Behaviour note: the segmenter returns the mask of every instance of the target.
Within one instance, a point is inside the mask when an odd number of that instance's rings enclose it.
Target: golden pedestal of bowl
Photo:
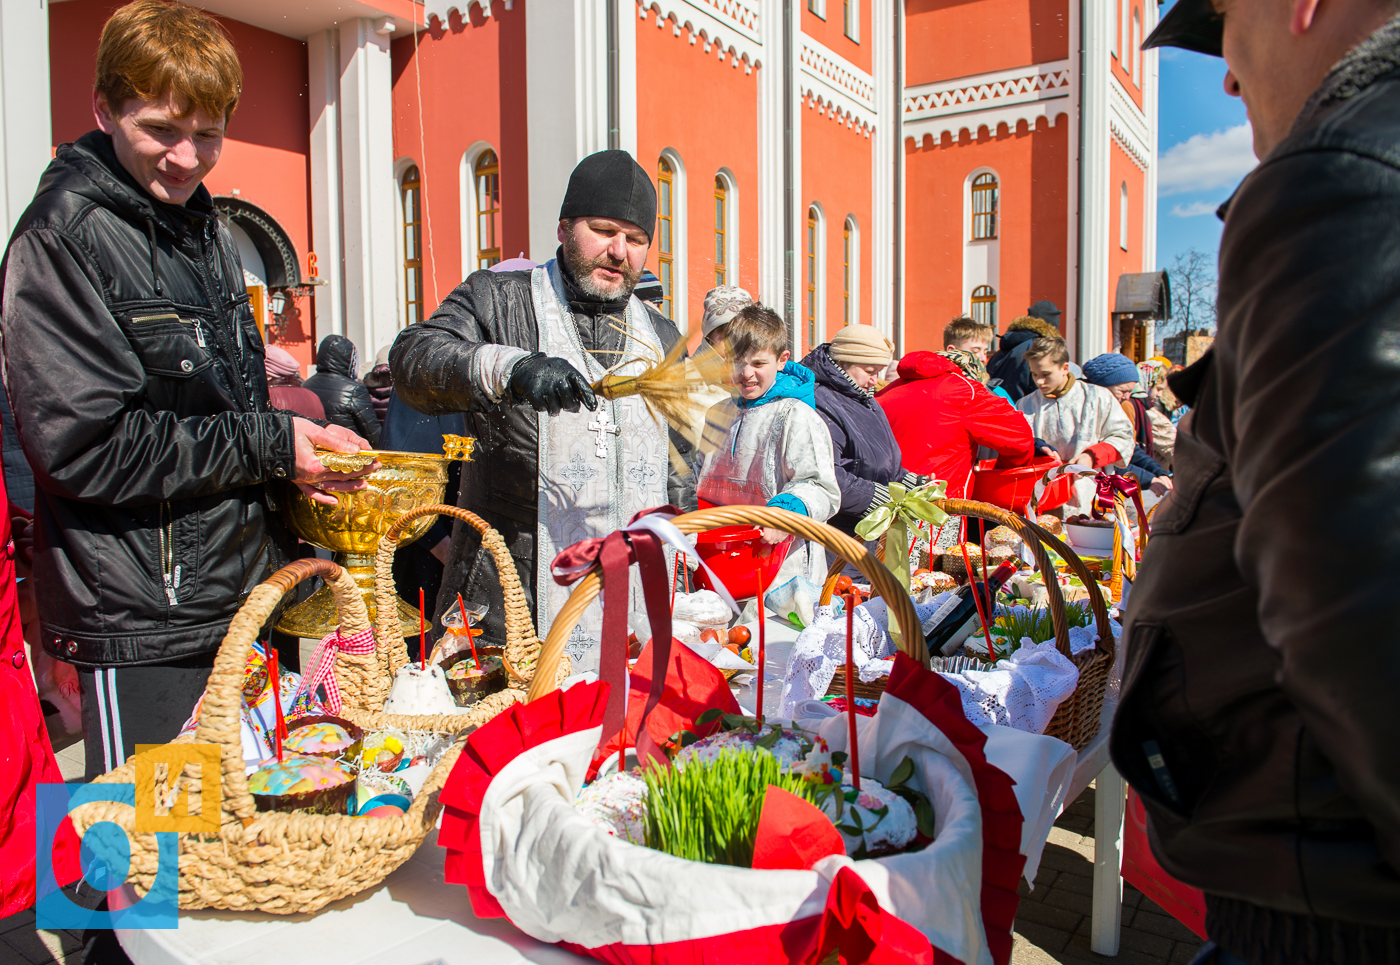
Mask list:
[[[475,439],[457,436],[444,436],[444,455],[368,450],[353,455],[318,452],[324,466],[339,471],[355,471],[377,459],[382,467],[366,477],[368,488],[352,493],[338,493],[335,507],[315,502],[290,483],[277,484],[282,518],[296,535],[315,546],[332,551],[336,562],[348,571],[360,589],[372,623],[375,619],[374,584],[374,559],[380,539],[404,513],[419,507],[443,502],[450,461],[469,460]],[[277,630],[297,637],[319,639],[337,629],[339,620],[331,589],[323,585],[312,597],[286,610],[276,625]],[[399,599],[399,619],[406,637],[419,633],[419,609]],[[435,517],[427,516],[410,524],[399,539],[400,548],[414,541],[431,527]]]

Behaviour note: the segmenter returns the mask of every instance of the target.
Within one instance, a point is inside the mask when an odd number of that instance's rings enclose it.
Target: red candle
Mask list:
[[[278,654],[270,642],[266,645],[267,651],[265,663],[268,669],[273,701],[275,706],[274,743],[277,759],[280,764],[283,759],[283,739],[286,734],[285,720],[280,700],[280,687]]]
[[[846,630],[845,694],[847,706],[849,741],[849,757],[854,789],[860,791],[860,778],[856,712],[853,685],[855,672],[853,660],[853,614],[856,603],[854,594],[850,593],[845,596],[846,608]]]

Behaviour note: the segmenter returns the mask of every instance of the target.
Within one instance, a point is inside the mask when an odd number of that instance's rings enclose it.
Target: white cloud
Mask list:
[[[1172,147],[1160,157],[1159,196],[1232,187],[1258,164],[1253,152],[1251,128],[1247,123],[1212,133],[1199,133]]]
[[[1173,207],[1170,214],[1176,217],[1185,218],[1195,217],[1214,213],[1218,207],[1216,203],[1201,201],[1185,204],[1178,204]]]

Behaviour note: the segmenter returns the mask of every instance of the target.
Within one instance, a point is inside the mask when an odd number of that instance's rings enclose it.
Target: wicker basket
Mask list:
[[[1048,602],[1055,628],[1057,649],[1075,664],[1079,671],[1079,679],[1074,693],[1060,704],[1045,733],[1063,740],[1078,750],[1088,745],[1098,733],[1103,699],[1115,654],[1115,647],[1106,606],[1098,585],[1079,556],[1062,541],[1038,525],[992,505],[965,500],[946,499],[940,504],[949,515],[973,516],[1011,527],[1031,547],[1042,573],[1056,573],[1045,551],[1046,545],[1064,559],[1085,585],[1100,640],[1094,648],[1071,656],[1064,600],[1058,581],[1052,578],[1046,581]],[[829,570],[820,600],[823,605],[830,603],[836,580],[844,561],[837,559]],[[854,686],[856,696],[876,698],[884,691],[884,680],[862,685],[858,680]],[[845,679],[844,668],[839,668],[827,692],[844,696]]]
[[[437,794],[458,758],[468,725],[466,715],[424,718],[375,713],[385,692],[382,647],[366,655],[339,654],[334,671],[345,703],[341,715],[363,727],[434,730],[462,737],[443,755],[404,816],[380,819],[298,813],[258,812],[247,785],[240,738],[240,699],[245,665],[252,645],[282,597],[300,582],[316,575],[325,578],[335,596],[343,634],[357,633],[370,626],[361,595],[353,580],[336,563],[308,558],[291,563],[254,589],[234,618],[221,645],[208,684],[195,735],[174,742],[218,745],[221,759],[220,832],[180,834],[179,907],[261,911],[278,914],[308,913],[379,883],[412,855],[435,824],[440,807]],[[124,828],[131,843],[130,878],[142,895],[153,885],[158,867],[157,835],[133,832],[135,809],[125,804],[102,802],[75,807],[71,818],[79,836],[98,822],[111,821]],[[100,783],[134,784],[136,757],[96,780]],[[179,780],[187,789],[192,810],[200,799],[199,780],[188,767]]]
[[[689,534],[726,526],[744,525],[774,528],[820,544],[853,563],[871,581],[872,589],[887,599],[902,631],[905,652],[924,666],[928,664],[928,654],[913,603],[892,574],[861,543],[825,524],[786,510],[753,506],[725,506],[705,509],[675,517],[673,523],[684,533]],[[543,645],[540,660],[545,667],[563,658],[565,643],[584,611],[602,593],[602,567],[595,567],[575,587],[555,618]],[[556,689],[557,681],[538,674],[529,686],[529,699],[533,700]]]
[[[457,507],[440,504],[416,508],[402,515],[380,540],[375,561],[375,605],[379,616],[376,634],[384,672],[379,679],[391,682],[395,673],[408,662],[408,653],[397,620],[397,594],[392,573],[393,560],[402,532],[413,522],[426,516],[443,515],[462,521],[480,532],[482,545],[494,558],[503,592],[506,639],[503,656],[508,682],[507,689],[480,700],[464,718],[472,726],[478,726],[524,698],[538,660],[541,647],[514,562],[502,536],[477,515]],[[557,680],[561,682],[569,676],[572,664],[566,657],[558,662]]]

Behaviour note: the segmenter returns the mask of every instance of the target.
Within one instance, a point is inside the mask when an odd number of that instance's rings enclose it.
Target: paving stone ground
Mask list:
[[[1015,925],[1012,965],[1089,965],[1093,963],[1115,963],[1119,965],[1188,965],[1203,941],[1125,881],[1119,955],[1104,957],[1090,950],[1091,914],[1094,850],[1094,791],[1091,786],[1065,811],[1052,828],[1032,890],[1021,882],[1021,900]]]
[[[1091,786],[1055,822],[1042,857],[1033,890],[1021,882],[1022,897],[1015,926],[1012,965],[1090,965],[1095,962],[1122,965],[1188,965],[1202,941],[1145,896],[1125,883],[1120,951],[1114,959],[1098,955],[1089,949],[1094,848],[1094,792]],[[36,930],[32,910],[0,920],[0,965],[77,965],[80,936],[77,932]],[[60,767],[66,780],[81,780],[84,768],[83,745],[76,735],[63,736],[51,726]]]

